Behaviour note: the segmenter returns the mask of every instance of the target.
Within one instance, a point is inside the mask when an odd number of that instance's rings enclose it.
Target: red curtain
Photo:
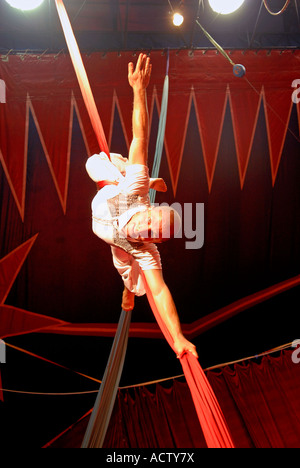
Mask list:
[[[299,274],[299,104],[291,109],[292,81],[299,77],[299,51],[258,51],[233,51],[234,61],[246,65],[248,82],[234,77],[230,66],[214,51],[195,51],[193,57],[186,51],[170,52],[170,105],[161,175],[165,178],[170,189],[162,201],[186,203],[205,202],[205,246],[196,253],[185,248],[185,239],[176,239],[176,262],[172,243],[162,246],[162,253],[168,260],[166,271],[170,288],[175,294],[184,323],[194,323],[197,308],[197,317],[206,320],[206,316],[241,299]],[[0,219],[1,336],[13,335],[47,327],[58,329],[69,324],[81,324],[93,335],[97,323],[115,324],[119,318],[120,284],[112,265],[110,250],[91,233],[90,203],[95,191],[84,170],[85,157],[99,148],[78,88],[76,78],[68,55],[44,55],[39,61],[36,55],[10,56],[7,62],[0,61],[0,77],[7,85],[6,104],[0,104],[0,163],[1,208]],[[130,139],[132,99],[124,72],[133,53],[127,52],[118,57],[117,53],[84,55],[84,60],[110,149],[125,154]],[[150,53],[154,64],[153,78],[148,94],[151,119],[151,149],[156,141],[156,129],[165,73],[165,60],[159,51]],[[281,321],[272,325],[272,334],[290,323],[286,310]],[[269,316],[261,314],[258,327],[270,329]],[[138,321],[145,319],[144,303],[140,302],[136,307]],[[118,447],[124,438],[118,426],[114,426],[115,442]],[[178,289],[183,263],[188,274]],[[233,420],[240,421],[241,414],[236,412]],[[201,296],[202,306],[198,309],[198,296]],[[127,445],[134,443],[126,436]],[[147,331],[154,323],[147,323]],[[222,410],[228,418],[223,402]]]
[[[199,252],[199,260],[185,248],[185,240],[176,240],[176,247],[179,261],[171,265],[176,279],[170,288],[178,287],[178,266],[184,262],[187,271],[193,271],[179,307],[189,314],[193,307],[186,305],[186,298],[190,290],[198,290],[200,283],[205,317],[244,297],[299,275],[299,208],[299,103],[290,118],[292,102],[292,81],[298,77],[299,51],[261,51],[233,52],[235,62],[246,64],[248,81],[235,78],[228,63],[213,51],[196,51],[192,57],[185,51],[170,51],[170,91],[164,155],[161,172],[170,190],[157,202],[205,203],[205,245]],[[88,324],[112,322],[108,308],[119,311],[119,298],[114,293],[119,284],[111,263],[110,253],[92,233],[88,214],[95,187],[87,177],[84,167],[87,154],[99,150],[69,56],[44,55],[41,61],[36,55],[29,54],[24,57],[10,56],[7,62],[0,62],[0,78],[7,84],[6,103],[0,103],[0,180],[2,208],[0,215],[0,303],[4,307],[9,303],[23,320],[28,309],[27,325],[34,317],[31,313],[58,318],[56,332],[70,333],[69,322],[83,324],[92,335],[96,331]],[[132,97],[125,72],[128,60],[136,60],[129,51],[119,55],[115,53],[83,55],[105,133],[112,151],[125,153],[131,134]],[[148,94],[152,128],[150,150],[151,155],[156,138],[157,109],[161,100],[166,62],[160,51],[152,52],[153,77]],[[99,263],[112,272],[109,283],[101,281],[95,290],[93,282],[99,275]],[[0,336],[28,332],[30,327],[18,329],[9,330],[2,320],[0,324]],[[102,305],[103,315],[82,315],[83,302],[86,310],[93,311],[96,303]],[[162,246],[169,263],[173,244]],[[157,326],[147,324],[147,333],[153,332],[157,334]],[[222,285],[222,294],[214,294],[215,283]],[[194,317],[185,314],[186,323],[194,323]],[[116,328],[109,325],[107,334],[113,335]],[[83,272],[82,258],[89,259]],[[64,280],[71,277],[76,286]],[[74,312],[69,315],[64,304]],[[45,284],[48,301],[44,301]],[[59,289],[60,301],[55,300]],[[117,324],[118,315],[112,321]]]
[[[208,371],[207,376],[222,408],[237,448],[296,448],[300,446],[300,403],[299,399],[300,385],[299,364],[295,364],[292,359],[293,351],[288,350],[275,357],[270,355],[263,357],[259,362],[252,360],[214,371]],[[120,389],[106,438],[104,448],[205,448],[206,444],[201,430],[187,384],[178,378],[168,386],[160,384],[124,389]],[[80,446],[90,416],[87,415],[45,447],[55,448],[75,448]]]
[[[299,77],[299,51],[272,51],[271,55],[264,51],[233,51],[232,56],[236,63],[243,63],[248,71],[245,79],[238,79],[233,75],[231,66],[214,51],[195,51],[191,57],[187,52],[170,51],[170,91],[166,129],[165,146],[173,191],[177,191],[186,141],[188,122],[192,105],[196,108],[198,129],[202,142],[206,177],[209,191],[212,187],[227,103],[229,102],[233,125],[240,185],[244,186],[254,136],[258,122],[258,113],[262,101],[264,106],[267,129],[272,182],[275,183],[288,127],[292,106],[292,82]],[[24,218],[26,206],[26,187],[29,115],[32,114],[62,208],[66,211],[70,162],[70,139],[72,135],[72,120],[74,109],[77,114],[88,153],[99,151],[99,145],[83,100],[69,56],[44,55],[42,61],[35,55],[29,54],[24,57],[10,56],[8,62],[0,62],[0,78],[6,83],[7,89],[6,103],[0,105],[0,160],[21,217]],[[112,125],[114,113],[118,111],[127,147],[131,139],[131,119],[132,97],[127,80],[127,63],[135,59],[129,51],[119,56],[114,52],[105,56],[98,53],[82,56],[95,99],[97,109],[109,147],[112,139]],[[153,76],[148,91],[149,108],[152,116],[154,100],[161,101],[166,62],[159,51],[150,53],[153,64]]]

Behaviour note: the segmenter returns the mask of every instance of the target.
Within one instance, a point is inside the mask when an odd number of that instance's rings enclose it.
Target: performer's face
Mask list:
[[[156,243],[160,243],[169,239],[173,236],[170,235],[170,227],[174,219],[171,211],[170,217],[170,221],[168,224],[163,218],[163,214],[161,209],[157,208],[153,209],[149,209],[135,214],[131,219],[127,225],[127,238],[132,241],[151,242]]]

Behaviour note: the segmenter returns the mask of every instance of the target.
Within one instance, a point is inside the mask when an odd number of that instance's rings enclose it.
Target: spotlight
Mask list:
[[[184,20],[184,18],[180,13],[176,12],[175,12],[173,16],[173,24],[178,27],[179,26],[181,26]]]
[[[6,1],[11,7],[25,11],[30,10],[32,10],[40,6],[44,1],[45,0],[6,0]]]
[[[224,15],[232,13],[241,7],[244,2],[244,0],[225,0],[227,1],[221,0],[209,0],[209,3],[212,9],[217,13],[224,14]]]

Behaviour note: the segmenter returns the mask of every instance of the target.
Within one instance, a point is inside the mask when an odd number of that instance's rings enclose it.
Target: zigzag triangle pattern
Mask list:
[[[262,94],[251,89],[235,90],[233,89],[229,94],[230,107],[232,116],[237,156],[240,179],[241,189],[243,188],[255,133],[262,96]]]
[[[290,90],[280,90],[280,92],[270,89],[266,86],[264,86],[263,94],[268,136],[269,145],[272,176],[273,186],[275,183],[276,177],[278,170],[282,153],[284,143],[288,127],[293,104],[291,96]]]
[[[23,310],[13,306],[5,305],[5,301],[15,280],[34,244],[38,235],[37,234],[19,246],[14,250],[0,260],[0,314],[1,318],[0,325],[0,338],[5,338],[9,336],[15,336],[21,334],[30,333],[34,331],[39,331],[44,328],[62,325],[66,325],[66,322],[42,315],[33,313],[29,311]]]
[[[57,99],[53,99],[49,102],[44,100],[36,101],[31,101],[29,97],[29,107],[34,120],[35,124],[44,152],[56,189],[64,212],[66,212],[67,191],[68,183],[70,161],[71,143],[73,120],[73,104],[71,98],[57,103]],[[59,154],[63,157],[54,157]],[[49,119],[49,113],[53,118]]]
[[[267,128],[273,185],[275,184],[293,104],[291,83],[298,77],[298,62],[300,51],[282,53],[275,51],[268,55],[263,51],[244,54],[240,51],[233,51],[235,63],[244,63],[248,72],[245,80],[235,78],[227,62],[213,51],[195,51],[194,56],[173,51],[170,55],[170,86],[168,116],[166,128],[165,147],[173,190],[176,194],[185,145],[186,136],[192,102],[195,106],[209,192],[212,185],[224,120],[225,108],[229,101],[233,126],[241,189],[245,180],[260,107],[263,101]],[[38,60],[36,55],[28,55],[22,60],[17,56],[10,56],[8,62],[0,62],[0,77],[7,85],[6,103],[0,103],[0,160],[21,217],[24,222],[27,166],[29,111],[31,113],[40,138],[58,196],[64,213],[67,208],[67,198],[70,164],[70,148],[74,110],[77,115],[88,155],[99,152],[99,147],[85,108],[69,57],[43,56],[43,60]],[[131,136],[132,93],[127,81],[127,63],[134,60],[132,53],[126,52],[122,56],[112,53],[104,57],[96,52],[85,58],[85,63],[107,140],[110,146],[115,112],[119,114],[127,147],[129,147]],[[153,62],[152,83],[148,91],[148,105],[152,113],[154,102],[160,102],[165,71],[165,60],[158,51],[150,54]],[[300,129],[299,103],[297,109]],[[276,82],[274,82],[274,68],[276,68]]]
[[[193,98],[195,106],[199,131],[203,149],[204,160],[209,190],[211,190],[219,148],[228,97],[228,89],[225,84],[223,89],[216,91],[193,91]],[[209,98],[210,105],[207,107],[207,101]]]
[[[0,260],[0,305],[3,305],[8,295],[12,285],[16,278],[30,251],[38,235],[37,234],[24,243],[19,246],[13,251]]]

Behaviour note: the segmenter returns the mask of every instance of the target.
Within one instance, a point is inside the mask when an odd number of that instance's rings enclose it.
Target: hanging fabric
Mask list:
[[[161,109],[159,121],[157,141],[156,142],[156,147],[151,177],[154,178],[158,178],[161,163],[164,141],[165,135],[165,131],[167,116],[168,101],[169,91],[169,78],[168,74],[169,66],[169,50],[168,53],[167,60],[166,75],[164,81]],[[152,205],[155,201],[156,191],[150,188],[150,201]]]
[[[208,448],[235,448],[230,435],[228,427],[218,402],[205,374],[199,363],[198,359],[195,356],[188,352],[179,357],[187,383],[189,387],[198,417]],[[168,343],[174,351],[172,338],[166,326],[160,316],[155,304],[150,290],[144,278],[145,286],[149,303],[160,328]]]
[[[104,442],[107,429],[115,401],[123,367],[125,358],[129,332],[131,312],[126,312],[122,310],[113,345],[110,357],[108,361],[103,379],[85,435],[82,448],[101,448]],[[169,56],[167,62],[167,69],[163,93],[158,135],[152,175],[153,179],[158,177],[162,154],[164,139],[167,110],[169,85],[168,76]],[[156,190],[153,190],[152,201],[154,203]]]
[[[234,448],[226,423],[215,396],[196,358],[189,353],[180,357],[181,362],[193,399],[200,423],[209,448]],[[112,393],[116,395],[121,371],[127,343],[128,331],[123,323],[124,318],[121,314],[120,321],[112,351],[103,381],[107,381],[107,385],[101,385],[88,429],[82,447],[100,447],[105,434],[105,428],[108,424],[113,402]],[[75,70],[79,81],[85,103],[89,112],[98,141],[106,142],[101,122],[99,118],[88,80],[74,35],[65,9],[62,0],[55,0],[57,8]],[[144,276],[144,281],[148,299],[159,326],[171,347],[173,345],[171,337],[156,308],[150,291]],[[97,417],[101,415],[99,428]],[[103,400],[104,410],[99,407]],[[128,328],[131,321],[126,321]],[[119,336],[124,338],[119,343]],[[113,366],[115,371],[110,373]],[[108,403],[106,406],[105,402],[106,397]],[[120,352],[121,347],[124,352]],[[103,396],[105,392],[107,397]],[[102,411],[106,412],[102,415]]]
[[[111,350],[109,358],[104,375],[88,425],[81,448],[102,448],[105,437],[115,402],[127,349],[128,337],[131,320],[131,311],[126,311],[122,310],[117,330]]]
[[[95,102],[91,88],[83,62],[72,28],[71,24],[62,0],[55,0],[56,6],[62,27],[68,47],[71,58],[79,84],[87,110],[100,148],[104,152],[110,157],[109,150],[103,128]]]

